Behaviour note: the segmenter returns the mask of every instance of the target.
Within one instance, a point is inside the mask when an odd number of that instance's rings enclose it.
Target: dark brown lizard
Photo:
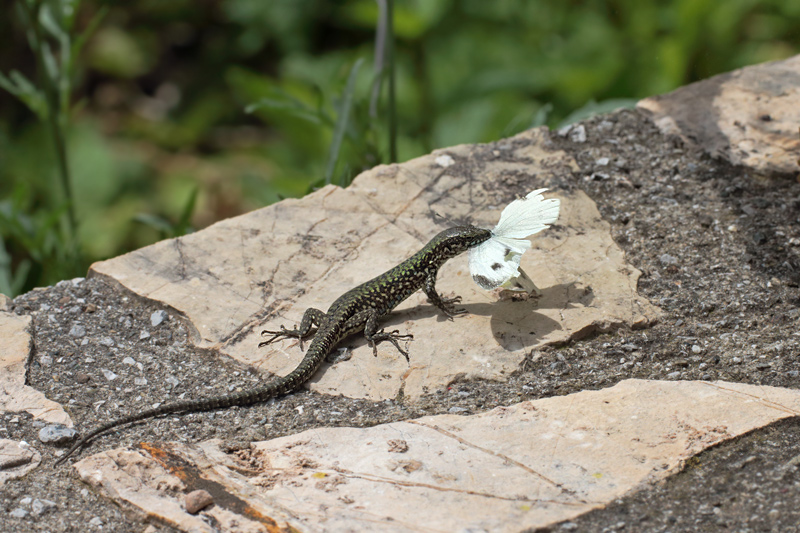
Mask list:
[[[377,343],[389,340],[408,360],[408,353],[400,347],[398,340],[411,339],[411,335],[400,335],[398,331],[386,332],[377,328],[380,319],[418,290],[422,289],[431,302],[451,318],[467,311],[456,309],[453,304],[460,302],[460,297],[443,298],[436,291],[435,286],[438,270],[447,260],[489,239],[492,231],[471,226],[458,226],[441,232],[413,256],[386,272],[350,290],[335,300],[326,313],[314,308],[306,309],[298,329],[288,330],[282,326],[280,331],[261,331],[273,336],[260,343],[259,348],[284,337],[295,337],[301,340],[314,335],[307,353],[297,367],[286,376],[277,378],[257,388],[232,394],[203,399],[182,401],[163,405],[156,408],[131,414],[102,424],[92,429],[55,462],[55,467],[63,462],[78,449],[97,435],[117,426],[172,413],[189,413],[252,404],[294,391],[307,381],[343,339],[352,333],[362,332],[377,356]]]

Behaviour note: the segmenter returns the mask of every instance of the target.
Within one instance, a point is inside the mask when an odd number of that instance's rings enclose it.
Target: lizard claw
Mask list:
[[[303,336],[298,329],[289,330],[285,328],[282,324],[279,331],[269,330],[263,330],[260,336],[273,335],[268,339],[257,344],[259,348],[277,341],[283,338],[295,337],[295,338],[299,339],[300,349],[303,350]]]
[[[273,335],[268,339],[257,344],[259,348],[272,343],[287,335],[288,330],[281,324],[281,331],[267,330],[261,330],[261,336],[263,337],[267,335]]]
[[[440,302],[436,305],[441,309],[448,319],[453,320],[455,316],[458,316],[469,312],[465,309],[457,309],[454,304],[460,303],[462,299],[459,295],[451,298],[447,297],[439,296]]]
[[[377,344],[385,340],[390,341],[401,354],[406,358],[407,362],[410,362],[409,356],[408,352],[401,347],[398,341],[401,340],[412,340],[414,335],[408,334],[399,334],[399,330],[394,330],[388,333],[386,333],[383,329],[368,339],[370,345],[373,349],[373,355],[377,358]]]

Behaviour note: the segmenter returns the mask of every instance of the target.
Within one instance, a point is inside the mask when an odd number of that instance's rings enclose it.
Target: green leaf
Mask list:
[[[42,27],[52,36],[61,43],[67,42],[69,41],[69,37],[55,17],[50,5],[44,3],[39,11],[39,21]]]
[[[59,83],[60,71],[58,63],[56,61],[49,44],[45,42],[46,43],[42,43],[43,60],[47,77],[55,85]]]
[[[285,111],[298,118],[320,125],[324,122],[331,120],[317,110],[313,110],[302,103],[288,96],[284,99],[279,99],[266,97],[248,105],[245,109],[245,113],[251,113],[264,108],[272,110]],[[323,120],[323,118],[328,118],[328,120]]]
[[[21,293],[23,289],[32,265],[30,260],[24,259],[18,263],[15,271],[14,271],[10,254],[6,251],[5,242],[0,234],[0,293],[13,297],[13,296]]]
[[[15,96],[19,97],[21,90],[7,77],[0,71],[0,88],[3,88],[10,93]]]
[[[176,228],[176,235],[182,235],[193,232],[190,221],[196,206],[196,202],[199,191],[199,187],[195,186],[191,192],[183,209]]]
[[[552,103],[548,102],[540,107],[537,111],[533,118],[529,127],[533,128],[545,125],[547,124],[547,120],[554,107]]]
[[[72,70],[71,39],[68,33],[62,26],[64,20],[63,13],[65,5],[52,5],[44,4],[40,10],[39,19],[42,27],[58,41],[58,48],[60,59],[60,64],[56,62],[51,50],[47,43],[43,43],[44,60],[49,75],[58,89],[59,105],[62,112],[68,111],[70,85],[69,74]]]
[[[331,183],[332,178],[339,156],[343,138],[350,118],[355,88],[355,84],[358,72],[365,59],[359,58],[355,63],[351,69],[343,95],[343,99],[338,115],[333,134],[333,138],[329,150],[328,159],[324,176],[324,181],[326,185]]]
[[[104,19],[108,12],[108,6],[102,6],[95,14],[87,25],[83,32],[81,32],[73,42],[71,50],[72,65],[74,62],[75,58],[79,57],[80,53],[88,40],[96,31],[101,21]]]
[[[10,93],[15,96],[26,105],[42,120],[46,120],[47,112],[43,94],[20,72],[13,70],[10,74],[10,78],[0,73],[0,87],[6,90]]]
[[[80,2],[79,0],[58,0],[61,16],[62,25],[66,31],[72,30]]]
[[[610,99],[598,102],[591,100],[581,107],[575,110],[562,120],[557,129],[594,116],[611,112],[618,109],[625,108],[634,108],[639,99],[617,98],[619,99]]]
[[[156,230],[165,236],[172,235],[174,232],[174,227],[168,220],[156,215],[148,213],[139,213],[134,217],[134,221],[138,222]]]

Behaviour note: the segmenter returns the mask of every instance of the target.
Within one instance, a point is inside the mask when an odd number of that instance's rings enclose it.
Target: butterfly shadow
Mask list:
[[[469,312],[477,315],[490,316],[492,335],[501,346],[508,350],[526,349],[537,344],[552,332],[563,329],[561,321],[553,317],[559,317],[560,313],[545,312],[545,310],[564,310],[576,307],[589,307],[594,299],[594,295],[590,287],[571,282],[540,289],[541,293],[540,297],[516,301],[512,299],[466,306]]]

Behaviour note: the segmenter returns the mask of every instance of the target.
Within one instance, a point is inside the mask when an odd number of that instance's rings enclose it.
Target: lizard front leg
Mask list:
[[[451,319],[455,316],[467,313],[467,309],[457,309],[453,304],[461,302],[461,296],[456,296],[453,298],[448,298],[440,296],[435,288],[436,276],[436,271],[426,277],[423,289],[429,300],[432,303],[442,310],[447,317]]]
[[[363,333],[368,342],[373,349],[374,356],[377,356],[377,344],[384,341],[390,341],[402,355],[403,354],[407,361],[410,362],[408,352],[401,347],[398,340],[409,340],[413,339],[413,335],[407,334],[403,335],[399,334],[399,330],[395,330],[390,332],[385,332],[383,328],[378,332],[378,322],[380,318],[376,310],[372,308],[368,308],[354,315],[347,323],[353,326],[363,324]]]
[[[266,333],[273,336],[257,345],[260,347],[270,344],[282,338],[294,337],[299,339],[301,351],[303,348],[303,340],[308,337],[313,337],[317,330],[312,331],[312,327],[318,327],[326,317],[326,314],[320,310],[315,308],[308,308],[304,313],[299,328],[288,330],[282,325],[280,331],[264,330],[260,333],[263,337]]]

